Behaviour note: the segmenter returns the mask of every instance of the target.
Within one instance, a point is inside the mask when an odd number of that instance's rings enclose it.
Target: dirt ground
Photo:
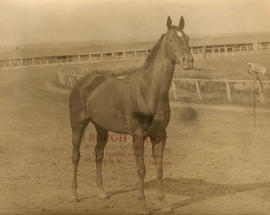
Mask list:
[[[94,143],[89,137],[94,131],[92,126],[88,126],[81,148],[82,157],[80,162],[78,175],[80,202],[76,203],[69,202],[71,192],[70,188],[72,171],[71,154],[71,131],[69,126],[68,109],[68,90],[59,88],[54,84],[57,80],[55,69],[49,67],[4,70],[0,74],[0,167],[0,214],[132,214],[136,214],[138,203],[136,196],[137,179],[134,158],[131,154],[131,137],[126,137],[128,141],[111,140],[105,151],[105,159],[103,171],[105,188],[112,194],[112,198],[107,200],[101,200],[96,197],[94,154]],[[252,109],[247,106],[243,107],[239,106],[197,105],[173,102],[171,121],[168,128],[168,140],[165,152],[164,170],[166,199],[174,209],[174,214],[189,215],[228,215],[255,215],[270,214],[270,132],[270,110],[266,108],[257,109],[257,125],[254,133],[252,125]],[[147,204],[154,214],[160,214],[155,196],[155,167],[151,158],[151,143],[145,142],[147,175],[146,180],[146,192]]]

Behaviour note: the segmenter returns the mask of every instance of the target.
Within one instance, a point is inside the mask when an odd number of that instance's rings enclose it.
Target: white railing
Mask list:
[[[137,50],[114,51],[95,53],[89,53],[73,54],[57,56],[48,56],[30,57],[4,58],[0,58],[0,67],[21,66],[41,65],[54,64],[68,64],[81,63],[102,61],[111,60],[119,60],[137,58],[145,58],[152,49],[139,49]],[[203,46],[191,47],[192,55],[193,53],[194,58],[203,58],[219,56],[230,55],[243,55],[256,53],[270,50],[270,42],[260,42],[256,43],[237,44],[227,45],[221,45]]]
[[[227,100],[228,102],[232,102],[232,87],[234,91],[235,90],[245,91],[250,90],[248,91],[252,92],[254,85],[254,80],[241,80],[221,79],[191,79],[185,78],[187,79],[174,79],[172,85],[172,91],[175,99],[178,99],[176,82],[177,83],[182,82],[188,82],[194,85],[195,90],[198,98],[200,100],[204,99],[203,98],[201,87],[202,82],[203,83],[211,83],[215,82],[216,83],[220,83],[224,85],[224,88],[223,88],[226,93]],[[255,88],[258,89],[259,97],[261,103],[264,103],[264,98],[263,89],[259,82],[255,82]],[[267,90],[270,86],[270,81],[268,80],[264,80],[266,81],[262,81],[262,84]]]

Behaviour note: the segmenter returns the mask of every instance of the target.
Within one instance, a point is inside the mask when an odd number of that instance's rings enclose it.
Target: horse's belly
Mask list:
[[[102,110],[98,109],[100,110],[93,109],[90,114],[90,118],[98,125],[101,127],[110,131],[119,132],[125,132],[127,129],[127,125],[125,117],[120,113],[116,111],[102,112]]]
[[[127,122],[126,118],[125,105],[121,99],[118,99],[123,96],[116,90],[112,89],[111,88],[110,93],[104,92],[100,92],[95,95],[91,96],[92,97],[88,99],[86,111],[88,116],[98,125],[108,130],[118,132],[126,132],[127,128]]]

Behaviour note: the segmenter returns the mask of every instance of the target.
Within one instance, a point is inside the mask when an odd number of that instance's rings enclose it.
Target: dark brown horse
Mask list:
[[[154,47],[142,67],[129,73],[124,79],[117,79],[111,75],[99,72],[94,72],[81,79],[73,89],[70,96],[70,118],[72,130],[72,134],[73,154],[72,158],[74,169],[72,186],[73,196],[73,200],[78,201],[77,188],[77,169],[80,156],[80,150],[81,138],[85,129],[89,122],[92,122],[96,129],[98,136],[107,137],[109,131],[125,134],[133,135],[133,148],[136,160],[139,183],[139,199],[142,204],[142,212],[148,212],[145,205],[144,184],[145,172],[144,155],[144,141],[146,137],[150,137],[152,144],[152,150],[154,159],[157,166],[158,197],[164,211],[169,211],[170,207],[165,201],[163,189],[163,155],[166,139],[166,129],[170,119],[169,90],[173,76],[175,65],[178,64],[184,68],[188,69],[193,67],[193,58],[189,46],[189,38],[183,31],[185,18],[181,17],[178,27],[173,25],[170,17],[167,18],[167,32],[163,34]],[[108,195],[104,190],[102,176],[102,162],[107,138],[100,138],[97,142],[95,150],[96,160],[96,181],[99,192],[98,197],[107,199]]]

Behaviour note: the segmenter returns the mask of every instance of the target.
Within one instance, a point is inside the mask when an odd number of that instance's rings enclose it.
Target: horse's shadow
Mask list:
[[[255,190],[265,188],[267,189],[270,188],[270,182],[253,183],[245,184],[229,184],[231,185],[223,184],[219,184],[210,182],[200,179],[185,179],[183,178],[178,180],[170,178],[164,178],[164,191],[169,194],[175,194],[184,196],[188,196],[189,198],[173,204],[170,206],[174,209],[193,203],[203,201],[209,199],[223,196],[231,194],[241,193],[242,192]],[[155,189],[155,181],[149,181],[146,186],[149,189]]]
[[[183,196],[188,196],[189,198],[170,205],[174,209],[193,203],[202,201],[213,198],[224,196],[226,195],[239,193],[247,191],[251,191],[265,188],[266,189],[270,189],[270,182],[253,183],[245,184],[229,184],[231,185],[223,184],[219,184],[210,182],[200,179],[188,179],[180,178],[182,179],[164,178],[164,189],[165,193]],[[130,192],[134,191],[138,188],[133,187],[132,188],[123,190],[116,190],[109,193],[113,196]],[[156,189],[156,179],[145,183],[145,190],[151,190]],[[83,198],[86,199],[91,198],[94,196]]]

